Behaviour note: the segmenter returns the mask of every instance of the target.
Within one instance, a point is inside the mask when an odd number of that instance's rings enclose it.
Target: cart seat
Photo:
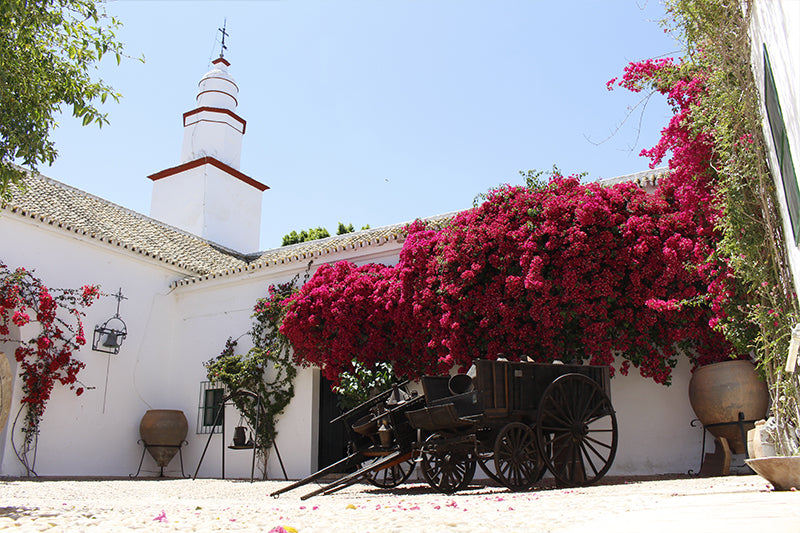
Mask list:
[[[467,428],[475,425],[473,421],[468,419],[459,417],[453,403],[446,403],[442,405],[431,406],[421,409],[407,412],[406,415],[411,426],[415,429],[421,429],[430,432],[455,429]]]
[[[453,405],[456,412],[459,417],[474,415],[482,413],[483,409],[478,391],[472,391],[464,393],[450,396],[436,400],[427,402],[428,406],[435,406],[449,404]]]

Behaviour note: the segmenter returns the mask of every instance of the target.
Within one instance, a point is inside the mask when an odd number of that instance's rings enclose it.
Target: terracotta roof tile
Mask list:
[[[27,188],[23,193],[13,188],[11,201],[2,206],[2,210],[20,217],[34,219],[47,224],[143,255],[187,271],[187,277],[173,283],[173,286],[186,285],[281,264],[304,262],[338,252],[379,245],[390,242],[404,242],[406,222],[350,233],[244,255],[105,200],[41,175],[29,175],[26,180]],[[643,187],[655,185],[669,170],[665,168],[657,169],[599,181],[603,185],[632,181]],[[425,217],[424,220],[442,225],[446,224],[456,213]]]
[[[25,179],[26,187],[24,192],[12,188],[12,199],[1,208],[8,213],[31,219],[128,250],[180,268],[194,274],[203,274],[215,271],[243,266],[247,263],[242,255],[158,221],[41,175],[30,175]]]
[[[300,243],[264,251],[248,256],[248,266],[240,268],[190,277],[174,282],[173,286],[187,285],[251,270],[255,270],[295,262],[305,263],[316,258],[321,258],[321,262],[326,262],[325,256],[339,252],[380,245],[391,242],[404,242],[406,235],[404,229],[411,222],[404,222],[396,224],[363,230]],[[434,224],[444,225],[457,213],[449,213],[423,219]]]
[[[385,243],[405,240],[404,223],[375,228],[250,254],[242,254],[201,238],[42,175],[27,175],[25,192],[12,188],[12,199],[1,208],[5,213],[34,220],[154,259],[187,271],[188,276],[172,285],[183,285],[276,265],[307,260],[341,251],[379,245]],[[454,215],[448,214],[425,219],[442,223]]]

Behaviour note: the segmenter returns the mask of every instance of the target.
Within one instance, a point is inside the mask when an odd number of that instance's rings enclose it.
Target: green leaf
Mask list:
[[[107,16],[101,0],[7,0],[0,2],[0,26],[3,39],[0,43],[0,65],[13,65],[13,70],[4,69],[2,93],[14,98],[3,98],[0,124],[3,140],[0,156],[0,171],[18,160],[33,169],[40,163],[52,163],[57,153],[49,134],[56,125],[55,114],[67,106],[72,106],[73,115],[86,125],[94,121],[100,126],[108,121],[105,115],[100,115],[91,105],[98,100],[103,104],[110,95],[116,100],[120,97],[106,84],[91,77],[104,52],[113,50],[120,64],[124,46],[114,37],[114,30],[120,25],[118,21]],[[0,178],[0,197],[6,197],[14,182]]]

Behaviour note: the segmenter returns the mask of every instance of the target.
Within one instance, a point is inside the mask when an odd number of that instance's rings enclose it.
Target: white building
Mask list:
[[[43,476],[122,476],[135,472],[142,454],[138,429],[141,417],[148,409],[181,409],[189,421],[188,443],[182,450],[185,472],[193,473],[208,437],[201,415],[201,383],[206,380],[203,362],[219,354],[228,336],[249,331],[252,306],[271,284],[282,283],[323,263],[339,261],[396,263],[404,239],[402,223],[256,253],[264,185],[237,169],[246,122],[236,114],[238,88],[227,70],[228,62],[219,58],[200,84],[197,108],[184,114],[185,133],[180,165],[153,175],[152,219],[45,177],[28,177],[25,194],[18,193],[0,212],[0,255],[8,267],[26,266],[52,287],[74,287],[97,282],[109,293],[122,287],[120,314],[127,324],[128,335],[118,355],[103,354],[86,346],[76,355],[87,364],[79,379],[93,388],[78,398],[64,387],[56,387],[45,413],[38,442],[36,471]],[[680,473],[699,468],[702,430],[689,424],[694,417],[688,399],[689,363],[682,363],[674,372],[673,385],[667,388],[633,374],[612,379],[611,394],[619,422],[620,442],[611,475]],[[319,441],[320,372],[316,369],[300,369],[294,399],[279,420],[277,442],[289,476],[299,478],[317,470]],[[12,422],[19,405],[20,385],[15,379],[10,419],[0,434],[0,475],[14,476],[26,473],[12,451]],[[214,436],[199,476],[220,476],[224,442]],[[116,301],[104,297],[89,309],[85,322],[88,331],[116,313]],[[250,454],[226,451],[226,475],[249,477]],[[15,376],[14,345],[1,345]],[[269,477],[282,475],[276,460],[269,461]],[[634,176],[643,183],[653,185],[653,172]],[[238,417],[228,415],[226,432],[229,437]],[[177,457],[169,466],[168,476],[180,471]],[[145,455],[144,470],[154,471],[152,459]]]
[[[761,113],[764,118],[763,127],[768,153],[768,161],[775,183],[790,265],[796,287],[800,287],[800,188],[798,184],[797,166],[800,161],[800,2],[792,0],[757,0],[753,3],[750,24],[751,46],[751,63],[757,87],[761,96]]]

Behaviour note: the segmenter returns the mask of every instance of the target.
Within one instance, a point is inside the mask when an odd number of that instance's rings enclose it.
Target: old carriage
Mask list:
[[[609,368],[599,366],[477,360],[472,373],[452,376],[430,376],[422,378],[423,395],[406,392],[404,383],[376,396],[333,421],[345,423],[351,432],[350,454],[342,460],[274,493],[276,495],[317,480],[331,472],[348,466],[352,472],[302,497],[330,493],[363,479],[380,487],[392,488],[406,481],[418,462],[424,479],[437,491],[451,493],[469,486],[478,467],[490,478],[512,490],[527,490],[549,471],[561,486],[589,485],[601,479],[611,467],[617,448],[618,433],[616,417],[609,395]]]

